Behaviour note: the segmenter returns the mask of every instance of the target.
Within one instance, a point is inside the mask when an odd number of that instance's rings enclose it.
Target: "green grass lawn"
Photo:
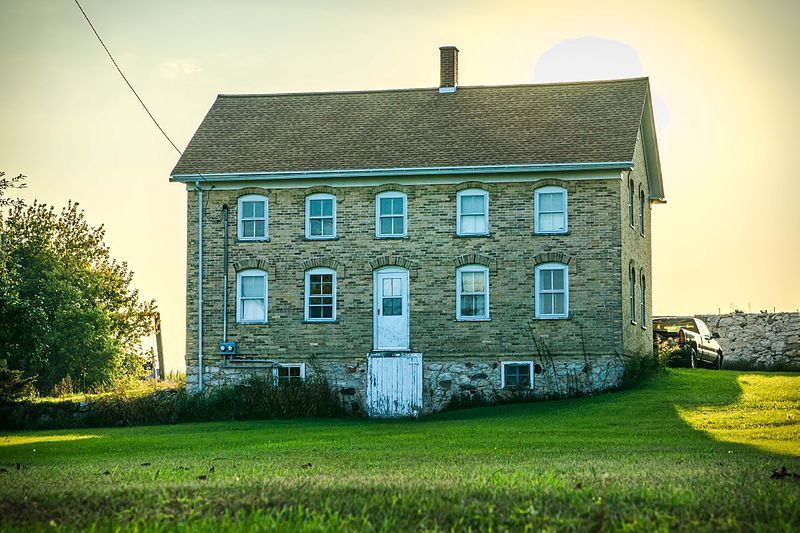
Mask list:
[[[800,478],[769,479],[772,471],[785,465],[791,472],[800,472],[800,374],[768,374],[686,369],[656,376],[634,390],[578,399],[465,410],[429,417],[423,421],[319,420],[255,421],[124,428],[23,432],[0,436],[0,525],[5,528],[62,526],[111,529],[120,524],[145,529],[378,529],[556,529],[561,530],[644,529],[797,531],[800,527]]]

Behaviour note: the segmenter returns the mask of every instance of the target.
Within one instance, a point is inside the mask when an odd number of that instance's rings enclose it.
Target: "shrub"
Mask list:
[[[14,400],[34,396],[36,392],[35,386],[36,376],[24,378],[22,371],[8,369],[4,366],[0,366],[0,403],[10,402]]]
[[[327,381],[321,377],[315,376],[305,381],[274,385],[273,381],[259,377],[252,377],[237,385],[220,386],[204,393],[187,391],[183,387],[174,389],[152,388],[148,390],[121,388],[85,401],[39,402],[22,401],[0,405],[0,428],[38,428],[124,426],[202,421],[310,417],[336,417],[344,414],[341,404]]]
[[[662,358],[661,354],[657,350],[650,354],[627,355],[623,357],[623,372],[619,388],[622,389],[632,388],[648,377],[665,370],[666,366],[666,360]]]

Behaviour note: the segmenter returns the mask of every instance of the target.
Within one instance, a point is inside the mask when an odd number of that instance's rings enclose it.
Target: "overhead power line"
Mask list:
[[[182,155],[181,151],[165,132],[127,78],[115,60],[113,56],[99,34],[78,0],[74,0],[77,6],[105,51],[118,72],[137,99],[152,121],[164,137],[177,152]]]

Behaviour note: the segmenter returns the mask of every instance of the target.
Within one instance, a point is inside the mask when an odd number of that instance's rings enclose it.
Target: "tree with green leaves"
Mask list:
[[[94,390],[105,387],[122,378],[141,376],[144,371],[145,353],[140,344],[141,339],[152,332],[155,303],[141,300],[137,290],[132,287],[132,273],[125,262],[120,263],[111,258],[110,251],[104,240],[104,227],[93,228],[86,221],[77,203],[71,202],[59,213],[52,207],[36,202],[29,204],[17,199],[11,200],[3,193],[12,187],[24,186],[24,179],[0,181],[0,205],[6,206],[0,214],[0,231],[3,235],[0,256],[0,358],[9,369],[22,371],[26,377],[35,376],[37,389],[46,393],[67,377],[82,391]]]

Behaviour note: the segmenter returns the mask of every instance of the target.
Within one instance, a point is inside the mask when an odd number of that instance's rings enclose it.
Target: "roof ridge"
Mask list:
[[[233,94],[225,93],[218,94],[216,98],[242,98],[265,97],[294,96],[334,95],[349,94],[365,94],[384,93],[403,92],[436,91],[439,87],[418,87],[416,88],[374,89],[358,90],[348,90],[297,92],[267,93],[237,93]],[[583,80],[541,83],[490,85],[457,86],[459,90],[505,88],[516,88],[583,85],[595,85],[615,83],[623,83],[650,80],[646,75],[633,78],[620,78],[604,80]]]

